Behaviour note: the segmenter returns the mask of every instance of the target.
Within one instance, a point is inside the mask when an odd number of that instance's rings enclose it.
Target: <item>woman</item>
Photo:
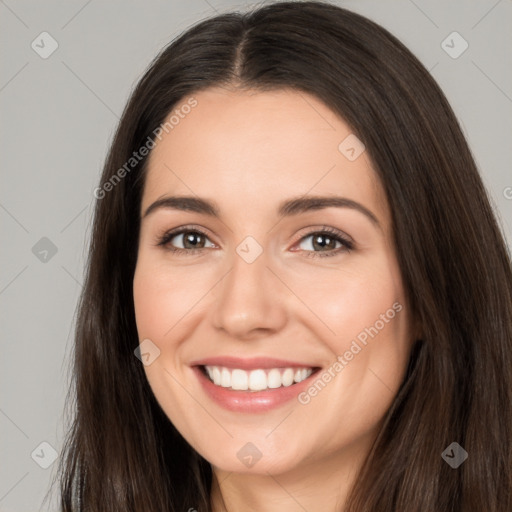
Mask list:
[[[512,378],[512,274],[509,256],[477,169],[451,108],[428,72],[396,38],[369,20],[341,8],[322,2],[284,2],[262,7],[247,14],[224,14],[197,24],[172,43],[154,61],[134,91],[121,120],[95,196],[97,201],[86,281],[79,305],[74,362],[75,417],[60,466],[62,510],[140,511],[323,510],[359,512],[423,511],[507,511],[512,509]]]

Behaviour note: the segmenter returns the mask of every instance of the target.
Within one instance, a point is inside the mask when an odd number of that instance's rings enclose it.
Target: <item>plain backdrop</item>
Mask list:
[[[244,10],[253,3],[218,0],[108,0],[36,1],[0,0],[0,131],[1,179],[0,198],[1,246],[0,285],[1,322],[0,418],[0,512],[21,512],[58,509],[56,499],[42,509],[42,500],[58,465],[52,460],[61,451],[64,433],[64,402],[69,383],[67,369],[72,346],[76,304],[80,293],[94,202],[93,190],[97,185],[106,152],[131,89],[157,52],[193,23],[211,15],[235,9]],[[502,224],[509,246],[512,240],[512,175],[510,168],[512,149],[512,67],[510,60],[512,37],[512,2],[508,0],[396,0],[355,0],[333,2],[372,18],[397,36],[424,64],[443,89],[460,120]]]

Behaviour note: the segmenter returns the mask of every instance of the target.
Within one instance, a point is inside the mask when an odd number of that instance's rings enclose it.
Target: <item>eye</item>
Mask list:
[[[337,255],[343,252],[348,252],[353,249],[354,245],[353,242],[340,232],[332,228],[325,227],[318,231],[313,232],[301,238],[299,245],[299,247],[307,253],[306,256],[311,257],[325,257]]]
[[[189,253],[199,251],[205,248],[214,246],[210,240],[210,245],[205,245],[209,240],[206,234],[196,228],[192,229],[184,227],[173,231],[164,233],[158,240],[157,245],[168,247],[169,250],[176,253]]]
[[[301,238],[298,245],[300,250],[304,252],[306,257],[323,257],[334,256],[344,252],[348,252],[354,248],[352,240],[336,229],[325,226],[319,230],[314,231]],[[158,238],[156,245],[165,247],[168,250],[176,254],[188,254],[195,253],[207,248],[216,247],[209,239],[208,235],[198,228],[191,228],[186,226],[165,233]]]

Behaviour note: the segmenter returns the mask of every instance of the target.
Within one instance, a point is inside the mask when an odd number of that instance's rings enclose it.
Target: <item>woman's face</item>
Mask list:
[[[141,207],[141,232],[133,287],[137,327],[148,381],[162,409],[188,442],[220,471],[276,474],[321,463],[354,460],[367,450],[403,379],[410,349],[410,319],[392,240],[390,212],[381,187],[366,152],[347,124],[315,97],[290,90],[270,92],[235,92],[213,87],[184,100],[172,111],[175,116],[151,153]],[[176,232],[159,245],[159,241],[171,230]]]

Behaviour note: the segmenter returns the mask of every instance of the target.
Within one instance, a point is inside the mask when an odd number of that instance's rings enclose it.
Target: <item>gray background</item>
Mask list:
[[[0,511],[57,510],[57,499],[40,506],[58,464],[52,462],[50,445],[60,454],[65,427],[64,401],[68,385],[67,364],[70,356],[76,304],[81,288],[96,187],[105,155],[129,92],[157,52],[192,23],[215,13],[244,7],[255,3],[206,0],[101,1],[97,0],[47,1],[0,0],[0,84],[2,179],[0,198],[1,246],[0,288],[1,318],[0,426],[1,432]],[[333,2],[372,18],[392,32],[416,54],[440,84],[459,117],[501,221],[510,247],[512,239],[512,175],[510,171],[512,120],[512,67],[509,60],[512,38],[512,0],[451,1],[403,0],[395,1],[361,0]],[[447,54],[441,43],[455,30],[468,42],[469,48],[456,59]],[[48,50],[50,40],[37,37],[45,30],[58,42],[58,49],[45,60],[30,47],[33,41]],[[461,40],[448,38],[452,53],[461,49]],[[42,253],[53,243],[57,252]]]

